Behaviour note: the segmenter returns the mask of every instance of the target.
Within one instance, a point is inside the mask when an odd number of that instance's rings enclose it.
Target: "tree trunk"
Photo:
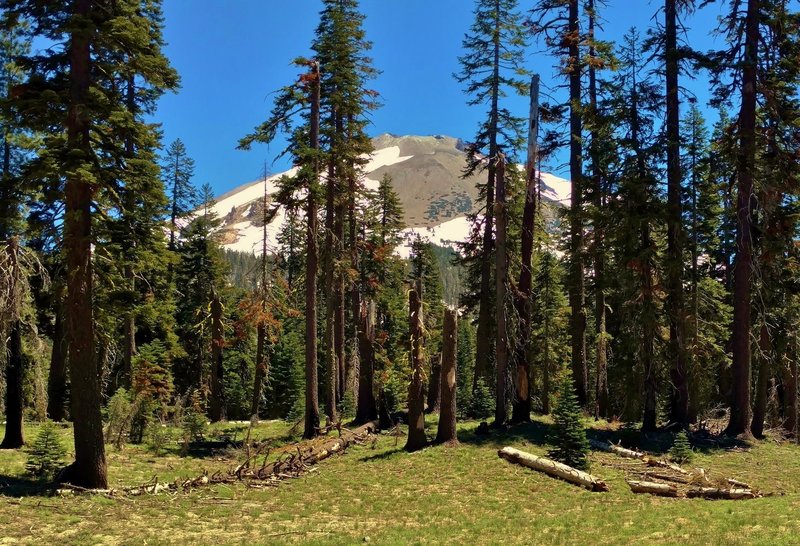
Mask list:
[[[54,289],[54,310],[55,318],[49,375],[48,376],[48,405],[47,412],[50,419],[57,422],[65,420],[67,380],[66,343],[64,328],[64,318],[62,289]]]
[[[443,329],[443,341],[441,371],[441,403],[437,435],[436,439],[437,443],[452,443],[457,442],[457,432],[456,428],[457,418],[457,387],[456,383],[457,371],[457,311],[452,309],[445,309]]]
[[[24,446],[23,425],[23,387],[24,367],[22,351],[21,323],[18,319],[11,323],[8,341],[6,372],[6,399],[5,403],[6,421],[5,435],[0,445],[0,449],[16,449]]]
[[[569,289],[571,344],[571,363],[579,406],[586,407],[587,399],[588,371],[586,353],[586,340],[585,291],[583,249],[583,185],[581,92],[581,75],[579,24],[579,0],[569,0],[568,27],[568,54],[570,59],[569,76],[570,110],[570,175],[572,183],[570,215],[570,252],[571,276]]]
[[[431,364],[426,396],[426,413],[438,413],[440,409],[441,390],[442,386],[440,381],[441,377],[441,370],[442,366],[441,362],[442,354],[434,354],[429,359]]]
[[[487,184],[485,190],[486,203],[481,254],[481,273],[478,318],[476,342],[476,354],[473,385],[473,392],[476,392],[478,380],[482,379],[486,385],[490,384],[491,320],[491,288],[494,217],[494,206],[496,175],[496,157],[498,149],[500,79],[501,44],[499,27],[492,43],[493,51],[490,115],[488,131],[489,149],[489,162],[487,172]],[[497,18],[493,23],[499,26],[500,3],[496,0],[496,10]]]
[[[224,336],[223,311],[222,303],[215,289],[212,294],[211,310],[212,332],[212,340],[211,363],[210,386],[211,394],[209,408],[209,418],[211,422],[218,422],[225,419],[224,382],[223,356]]]
[[[424,382],[423,378],[424,370],[423,337],[422,303],[416,290],[412,289],[409,293],[409,322],[410,344],[410,359],[412,375],[408,393],[408,436],[405,450],[411,452],[424,448],[427,444],[427,439],[425,433],[424,408]]]
[[[327,377],[325,383],[325,411],[330,422],[336,422],[338,418],[336,408],[337,397],[338,371],[336,338],[337,296],[337,286],[334,269],[334,263],[337,255],[335,238],[336,190],[336,171],[332,160],[330,160],[328,168],[328,178],[326,184],[325,244],[324,287],[326,305],[325,324],[325,369]]]
[[[498,455],[502,458],[514,463],[539,471],[549,475],[586,488],[592,491],[599,492],[604,492],[609,490],[608,484],[592,475],[569,466],[544,457],[539,457],[516,449],[511,447],[505,447],[498,451]]]
[[[93,183],[83,178],[82,169],[69,169],[65,185],[64,246],[67,277],[67,292],[65,310],[71,384],[72,417],[74,421],[75,461],[60,475],[63,481],[86,488],[107,488],[107,471],[104,446],[100,384],[94,343],[93,286],[91,211],[94,196]],[[68,149],[85,161],[91,156],[89,101],[91,67],[89,30],[81,28],[73,31],[69,45],[70,77],[71,92],[66,126]],[[73,4],[73,16],[83,19],[90,17],[92,10],[92,0],[76,0]]]
[[[251,405],[251,416],[258,418],[264,382],[268,375],[269,365],[269,357],[266,347],[266,326],[262,321],[257,328],[257,336],[256,359],[255,373],[253,393]]]
[[[508,359],[509,353],[505,303],[506,299],[508,270],[507,263],[507,222],[505,176],[505,158],[501,153],[497,159],[495,213],[497,234],[496,235],[496,269],[495,273],[496,289],[495,307],[496,317],[496,402],[494,426],[501,426],[505,424],[507,419],[507,387]]]
[[[678,497],[679,495],[677,485],[673,484],[667,484],[652,482],[629,480],[627,482],[631,490],[631,492],[639,494],[650,494],[659,496],[674,497]]]
[[[362,304],[360,315],[361,327],[359,333],[359,370],[358,393],[356,423],[363,423],[377,420],[378,414],[374,393],[375,339],[375,326],[370,312],[367,306]]]
[[[752,224],[753,178],[755,170],[756,146],[756,114],[757,104],[756,75],[759,39],[759,0],[748,0],[745,23],[744,64],[742,74],[742,98],[739,119],[739,140],[737,213],[736,254],[734,270],[732,350],[733,390],[729,423],[726,430],[727,434],[750,436],[751,398],[751,349],[750,344],[752,261]]]
[[[538,162],[539,94],[539,75],[535,74],[531,80],[526,190],[522,224],[521,257],[522,262],[517,296],[515,300],[517,313],[519,317],[518,338],[515,349],[514,398],[512,404],[512,423],[530,422],[531,402],[530,378],[531,374],[531,350],[530,343],[533,300],[533,267],[532,263],[536,221],[538,176],[536,169]]]
[[[605,283],[605,234],[602,213],[605,203],[605,190],[599,160],[598,144],[600,137],[597,128],[598,105],[596,69],[594,63],[589,63],[589,92],[591,112],[594,119],[591,133],[592,183],[594,202],[597,218],[593,226],[594,243],[595,309],[596,339],[596,352],[595,415],[596,419],[609,417],[609,396],[607,370],[607,333]],[[590,57],[596,59],[595,34],[596,17],[594,0],[589,0],[587,5],[589,12]]]
[[[790,353],[790,357],[784,366],[783,373],[785,407],[784,411],[785,415],[784,429],[793,437],[797,438],[797,417],[798,413],[797,378],[797,367],[796,354]]]
[[[121,384],[130,389],[133,383],[133,360],[136,353],[136,306],[131,304],[126,309],[123,321],[123,375]],[[136,193],[130,188],[126,188],[125,196],[124,213],[128,231],[128,241],[133,248],[139,242],[135,240],[135,219],[134,210],[136,206]],[[136,117],[135,83],[132,75],[127,80],[126,99],[126,105],[129,112],[132,116]],[[125,265],[123,273],[125,281],[132,295],[136,293],[136,281],[134,269],[130,261]],[[128,134],[125,140],[126,157],[131,161],[135,160],[136,151],[132,135]]]
[[[758,374],[756,386],[756,395],[752,420],[751,425],[751,433],[757,438],[763,438],[764,427],[767,409],[769,394],[769,381],[771,378],[771,368],[770,364],[771,356],[771,340],[769,331],[765,322],[766,317],[762,317],[762,323],[760,328],[759,347],[757,358],[758,366]]]
[[[686,363],[684,328],[685,316],[683,290],[683,255],[682,180],[680,150],[680,139],[679,56],[677,40],[677,0],[665,0],[665,65],[666,87],[667,188],[667,312],[670,334],[669,347],[671,390],[670,421],[685,427],[689,425],[689,387]]]
[[[312,178],[308,182],[307,208],[306,212],[307,232],[305,295],[305,392],[304,437],[308,439],[317,436],[320,423],[318,397],[317,357],[317,273],[319,262],[317,239],[318,234],[317,207],[315,196],[319,183],[319,160],[314,156]],[[313,62],[311,80],[310,148],[315,151],[319,150],[320,81],[319,64]]]
[[[650,228],[647,220],[643,220],[641,232],[642,255],[641,274],[644,313],[643,322],[642,358],[644,375],[644,411],[642,427],[642,431],[647,432],[657,430],[657,398],[658,386],[655,356],[655,340],[657,333],[657,326],[654,308],[654,299],[653,273],[649,257],[649,250],[652,246],[653,242],[650,237]]]

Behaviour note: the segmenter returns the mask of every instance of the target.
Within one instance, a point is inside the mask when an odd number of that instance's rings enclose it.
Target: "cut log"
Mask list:
[[[679,493],[676,485],[672,484],[666,484],[651,482],[629,480],[627,482],[632,492],[642,494],[640,493],[670,497],[678,497]]]
[[[730,486],[741,489],[752,489],[751,486],[746,483],[739,481],[735,479],[728,479],[727,482]]]
[[[608,485],[603,481],[592,475],[569,466],[546,458],[533,455],[516,449],[511,447],[505,447],[497,452],[500,457],[509,461],[544,473],[554,477],[560,478],[566,481],[586,488],[592,491],[599,492],[604,492],[609,490]]]
[[[691,498],[719,499],[732,500],[754,499],[759,496],[758,494],[749,489],[741,488],[734,488],[726,489],[710,487],[701,487],[703,488],[692,489],[688,491],[687,496]]]

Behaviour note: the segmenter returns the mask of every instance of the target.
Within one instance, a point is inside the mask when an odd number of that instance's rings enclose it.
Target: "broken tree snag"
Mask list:
[[[666,484],[651,482],[629,480],[627,482],[630,488],[633,493],[639,493],[650,494],[659,496],[674,497],[678,497],[679,493],[676,485],[672,484]]]
[[[424,448],[427,444],[427,439],[425,434],[424,409],[424,384],[423,375],[424,371],[423,336],[422,304],[418,291],[411,289],[409,293],[409,320],[410,342],[410,357],[412,372],[412,378],[409,385],[408,400],[408,437],[405,450],[411,452]]]
[[[735,488],[725,489],[709,487],[702,488],[692,489],[687,492],[688,498],[701,498],[715,500],[715,499],[728,500],[735,500],[752,499],[761,496],[749,489],[739,488]]]
[[[511,447],[505,447],[498,451],[498,455],[502,458],[514,463],[542,472],[551,476],[556,477],[596,492],[604,492],[609,490],[608,485],[603,481],[592,475],[569,466],[546,458],[533,455],[516,449]]]
[[[457,311],[453,309],[445,309],[443,328],[443,341],[441,367],[441,379],[440,383],[441,395],[438,430],[436,439],[437,443],[457,443],[456,421],[457,423],[456,380],[457,330]]]

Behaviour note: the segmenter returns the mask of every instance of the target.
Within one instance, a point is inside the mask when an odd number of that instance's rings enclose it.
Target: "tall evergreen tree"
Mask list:
[[[127,76],[133,76],[155,96],[177,86],[177,76],[161,52],[160,32],[161,21],[153,15],[159,5],[158,1],[122,0],[111,3],[89,0],[78,0],[61,6],[44,9],[36,0],[3,0],[6,22],[13,23],[23,19],[30,21],[32,34],[57,45],[42,55],[26,56],[22,62],[31,72],[27,87],[16,102],[30,128],[51,131],[44,144],[58,157],[65,176],[64,242],[67,277],[66,315],[72,385],[82,385],[71,393],[77,459],[63,475],[64,480],[88,487],[107,487],[107,482],[100,407],[101,403],[94,335],[92,240],[92,207],[96,199],[115,187],[115,181],[124,180],[126,126],[136,126],[139,122],[131,118],[119,82]],[[121,65],[129,70],[121,74]]]
[[[168,147],[161,163],[162,178],[169,198],[169,218],[170,232],[169,245],[171,250],[176,250],[176,236],[180,230],[179,221],[187,217],[197,207],[199,198],[197,190],[191,181],[194,173],[195,161],[189,157],[185,146],[181,139],[176,139]]]
[[[480,378],[487,382],[491,375],[492,305],[492,275],[494,236],[494,205],[497,161],[499,152],[507,153],[510,162],[523,142],[524,120],[516,116],[501,102],[509,91],[522,94],[527,90],[523,80],[526,40],[517,0],[476,0],[474,14],[474,22],[463,41],[464,55],[458,58],[462,70],[454,76],[459,83],[465,84],[465,93],[470,96],[468,106],[483,106],[488,110],[467,150],[467,162],[463,174],[467,177],[484,170],[487,174],[486,184],[479,184],[481,211],[471,218],[481,239],[471,242],[465,249],[470,255],[467,261],[477,281],[471,289],[469,303],[478,303],[478,321],[474,390]]]

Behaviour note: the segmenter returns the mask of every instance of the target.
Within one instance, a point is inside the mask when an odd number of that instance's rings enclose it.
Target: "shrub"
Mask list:
[[[161,421],[152,421],[148,427],[147,432],[147,443],[148,449],[156,455],[161,455],[172,440],[173,439],[172,430]]]
[[[110,399],[107,409],[107,422],[105,434],[105,439],[106,443],[113,443],[118,449],[122,448],[129,433],[134,412],[134,404],[128,391],[120,387]]]
[[[559,389],[559,396],[553,413],[554,425],[549,441],[556,447],[547,453],[551,458],[575,468],[583,470],[588,468],[588,462],[587,455],[589,448],[585,430],[581,419],[582,415],[576,397],[571,373],[567,370],[563,375]]]
[[[66,454],[66,449],[61,442],[55,425],[51,422],[47,420],[41,427],[33,444],[26,450],[28,455],[26,463],[26,471],[29,475],[41,478],[51,478],[55,473],[64,463],[63,459]]]
[[[672,446],[669,451],[669,456],[671,460],[679,464],[687,463],[691,462],[694,454],[686,431],[681,431],[676,436]]]

